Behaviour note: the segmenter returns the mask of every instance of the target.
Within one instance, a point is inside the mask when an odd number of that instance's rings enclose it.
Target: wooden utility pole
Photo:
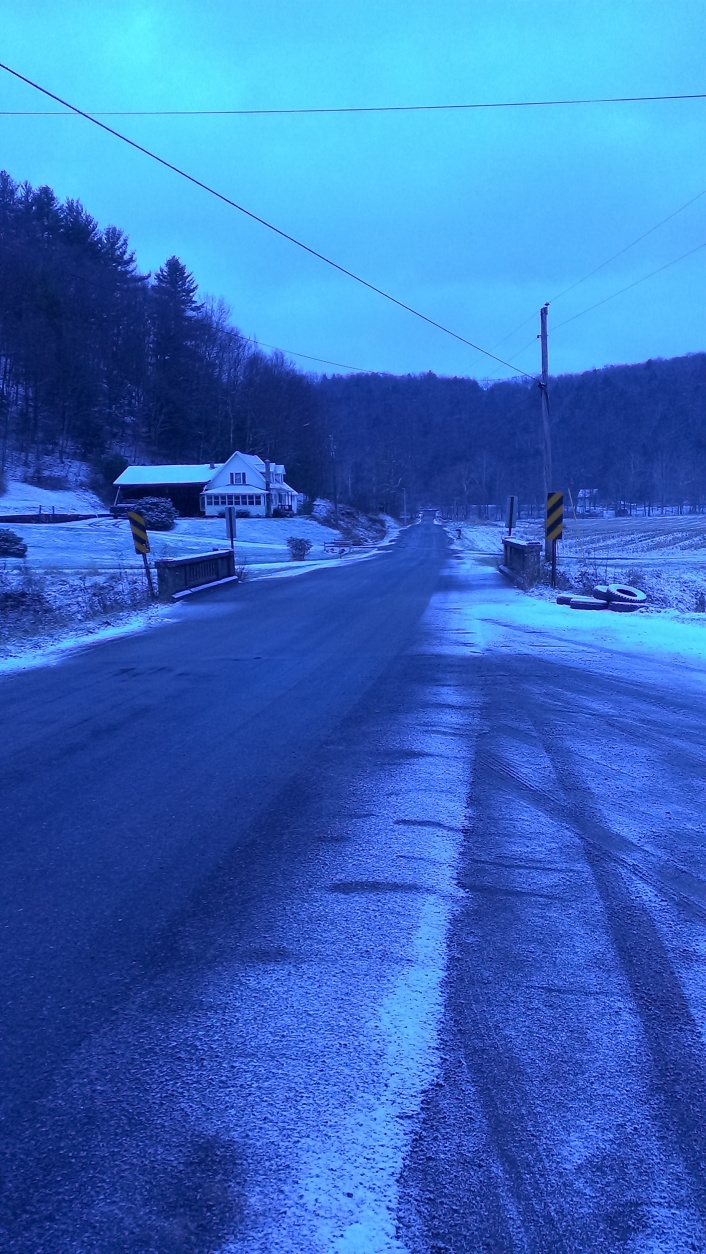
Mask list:
[[[541,375],[539,386],[541,398],[542,416],[542,443],[543,455],[542,460],[543,502],[546,503],[552,480],[552,460],[551,435],[549,421],[548,388],[548,350],[547,327],[548,302],[540,310]],[[545,540],[545,560],[551,560],[552,554],[550,541]]]

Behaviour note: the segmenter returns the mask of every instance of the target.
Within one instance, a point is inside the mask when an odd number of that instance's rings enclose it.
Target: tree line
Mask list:
[[[169,257],[153,275],[141,272],[126,234],[116,226],[101,227],[77,199],[60,202],[50,188],[17,183],[6,172],[0,173],[0,469],[19,460],[28,474],[39,473],[45,460],[78,457],[102,469],[107,482],[125,461],[203,462],[224,460],[236,447],[284,462],[292,485],[310,495],[333,495],[363,508],[395,513],[429,503],[460,515],[518,493],[524,502],[540,501],[542,488],[539,392],[531,379],[484,384],[471,378],[377,374],[318,376],[301,372],[280,353],[265,353],[237,329],[224,302],[199,295],[197,281],[178,257]],[[706,354],[561,376],[550,381],[550,401],[555,487],[577,491],[591,487],[605,501],[706,505],[706,438],[703,420]]]
[[[153,276],[141,272],[125,232],[114,226],[101,227],[77,199],[60,203],[51,188],[19,185],[5,172],[0,173],[0,464],[19,458],[27,471],[40,470],[44,459],[74,457],[110,467],[117,461],[203,462],[223,460],[237,447],[284,461],[304,491],[315,491],[323,473],[317,399],[308,379],[279,354],[266,355],[237,330],[223,301],[198,298],[197,282],[177,257],[169,257]]]

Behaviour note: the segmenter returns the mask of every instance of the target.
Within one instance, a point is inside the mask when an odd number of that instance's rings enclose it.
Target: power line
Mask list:
[[[706,188],[698,193],[629,243],[550,299],[548,303],[553,304],[621,256],[693,204],[706,195]],[[533,313],[490,347],[492,352],[508,340],[519,330],[529,323],[537,315]],[[520,355],[530,345],[528,344],[512,356],[511,360]]]
[[[631,283],[614,292],[597,302],[573,315],[569,318],[553,327],[554,332],[580,317],[604,304],[627,291],[628,291],[699,251],[706,248],[706,241],[691,249]]]
[[[552,330],[555,332],[572,322],[626,292],[661,273],[672,266],[706,248],[706,241],[691,249],[654,270],[612,293],[561,322],[553,326]],[[511,360],[515,359],[536,343],[537,335],[513,354]],[[499,372],[495,371],[490,377],[493,377]]]
[[[146,284],[151,276],[134,272],[113,273],[113,284],[106,277],[99,280],[69,269],[64,269],[63,274],[102,291],[114,292],[119,284],[119,279],[136,289],[141,284]],[[233,329],[240,340],[290,356],[299,357],[315,362],[345,369],[358,373],[378,373],[367,368],[357,367],[344,363],[337,362],[273,345],[251,336],[247,336],[237,328]],[[5,250],[13,251],[19,256],[26,256],[25,252],[20,245],[3,240],[0,244],[0,257]]]
[[[706,93],[629,96],[597,98],[577,98],[556,100],[504,101],[410,105],[358,106],[251,109],[174,109],[152,110],[104,110],[90,111],[90,117],[191,116],[268,116],[429,112],[560,107],[605,104],[620,104],[699,100],[706,99]],[[0,116],[71,116],[82,112],[67,104],[67,110],[38,111],[2,110]]]
[[[605,267],[628,251],[693,204],[706,195],[705,188],[635,239],[626,245],[617,252],[580,278],[551,299],[550,303],[554,303]]]
[[[216,198],[324,263],[364,287],[467,346],[509,368],[519,374],[526,375],[525,372],[410,306],[304,243],[157,154],[28,78],[0,61],[1,69],[105,131]]]
[[[364,368],[356,367],[342,363],[320,358],[292,350],[282,348],[269,344],[254,337],[243,336],[241,337],[250,343],[257,346],[261,346],[286,355],[298,357],[308,360],[341,368],[360,373],[377,373]]]

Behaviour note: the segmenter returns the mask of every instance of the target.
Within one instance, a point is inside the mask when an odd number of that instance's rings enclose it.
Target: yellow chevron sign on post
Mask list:
[[[130,523],[134,545],[136,552],[144,555],[148,553],[150,549],[145,520],[141,514],[135,511],[129,511],[128,518]]]
[[[147,556],[150,549],[145,520],[143,516],[137,511],[129,511],[128,516],[132,533],[133,542],[136,552],[142,556],[146,577],[152,599],[156,599],[154,586]]]
[[[546,525],[546,538],[551,541],[555,541],[562,537],[563,529],[563,494],[555,492],[547,494]]]

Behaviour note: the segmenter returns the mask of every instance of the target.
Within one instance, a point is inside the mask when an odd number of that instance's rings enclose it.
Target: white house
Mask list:
[[[267,500],[269,494],[270,512],[275,509],[296,513],[300,502],[298,495],[285,481],[285,469],[282,465],[265,461],[258,456],[236,452],[223,464],[130,466],[113,482],[117,490],[115,505],[127,509],[131,501],[150,495],[170,497],[179,512],[188,516],[200,512],[210,516],[223,515],[227,504],[246,509],[254,516],[267,516]]]
[[[217,467],[201,493],[201,510],[208,516],[224,515],[226,505],[247,509],[252,516],[264,516],[268,513],[267,500],[269,494],[270,510],[278,509],[296,514],[298,506],[298,495],[285,481],[285,466],[265,461],[257,455],[245,454],[237,451],[222,465]]]

